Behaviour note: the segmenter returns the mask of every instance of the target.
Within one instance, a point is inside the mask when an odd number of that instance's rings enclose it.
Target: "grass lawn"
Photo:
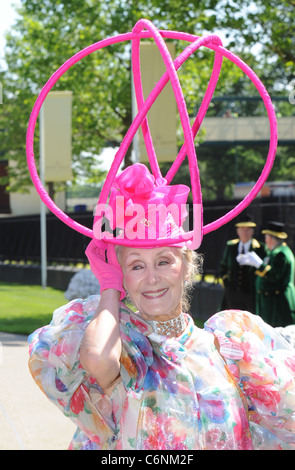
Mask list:
[[[7,284],[0,281],[0,331],[28,335],[36,329],[49,323],[52,317],[53,311],[58,307],[67,303],[64,292],[59,290],[48,287],[44,290],[41,286],[35,285]]]
[[[68,302],[64,295],[63,291],[48,287],[44,290],[41,286],[35,285],[9,284],[0,281],[0,331],[5,332],[28,335],[38,328],[47,324],[51,321],[52,315],[54,310]],[[203,329],[203,321],[195,320],[196,325]],[[133,306],[129,305],[130,309]]]

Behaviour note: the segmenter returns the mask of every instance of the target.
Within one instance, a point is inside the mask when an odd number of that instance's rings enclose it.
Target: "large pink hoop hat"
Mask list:
[[[83,49],[64,63],[49,79],[39,94],[32,111],[28,125],[26,146],[28,166],[32,180],[41,199],[56,216],[71,228],[91,238],[101,239],[107,242],[130,246],[149,247],[167,245],[186,246],[191,249],[197,249],[201,244],[203,235],[217,229],[241,213],[259,193],[271,170],[275,156],[277,144],[277,126],[275,112],[268,94],[264,86],[252,69],[237,56],[223,47],[220,38],[215,35],[200,37],[182,32],[158,30],[149,20],[143,19],[138,21],[131,32],[107,38]],[[76,222],[55,205],[40,181],[35,164],[33,147],[35,125],[42,105],[48,93],[61,76],[72,66],[86,56],[107,46],[126,41],[132,41],[132,65],[138,112],[124,138],[111,166],[100,195],[94,221],[93,230]],[[270,125],[270,138],[269,149],[265,165],[254,187],[236,207],[222,217],[203,227],[202,200],[200,180],[194,141],[206,113],[219,77],[223,56],[238,66],[248,77],[256,87],[265,105]],[[184,136],[184,143],[165,178],[161,174],[155,153],[146,115],[150,108],[169,80],[175,96]],[[211,76],[200,108],[192,126],[191,126],[184,98],[177,73],[180,66],[201,46],[214,50],[215,56]],[[139,61],[140,39],[153,38],[161,54],[167,70],[144,101],[143,96]],[[151,168],[151,174],[143,164],[135,164],[118,174],[118,170],[135,135],[141,125]],[[189,164],[191,184],[191,188],[181,185],[169,185],[187,155]],[[165,39],[181,40],[190,43],[173,62],[165,42]],[[190,188],[192,193],[194,222],[192,231],[184,231],[183,224],[187,214],[185,207]],[[111,220],[111,229],[119,228],[117,235],[101,229],[106,216]]]

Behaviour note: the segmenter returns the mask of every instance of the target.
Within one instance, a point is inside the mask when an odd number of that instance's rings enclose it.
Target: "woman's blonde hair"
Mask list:
[[[182,256],[186,270],[186,278],[184,281],[182,301],[182,310],[186,312],[190,311],[191,296],[196,275],[202,273],[203,263],[203,256],[195,251],[190,250],[185,247],[179,249]]]
[[[180,251],[185,268],[185,276],[183,280],[182,310],[185,312],[189,312],[190,309],[191,295],[195,278],[196,275],[202,273],[203,261],[203,256],[194,251],[190,250],[185,247],[180,248],[176,248]],[[123,247],[120,245],[116,245],[115,248],[119,264],[121,264],[121,251]]]

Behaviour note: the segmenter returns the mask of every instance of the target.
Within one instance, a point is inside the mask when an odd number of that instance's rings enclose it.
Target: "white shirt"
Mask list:
[[[250,246],[252,242],[252,239],[249,240],[249,241],[244,244],[240,241],[239,243],[238,250],[238,254],[241,254],[242,253],[242,249],[244,246],[244,254],[246,254],[249,250]]]

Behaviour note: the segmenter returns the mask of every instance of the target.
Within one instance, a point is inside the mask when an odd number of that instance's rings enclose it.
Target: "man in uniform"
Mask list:
[[[228,241],[224,251],[220,266],[220,277],[222,278],[224,286],[224,295],[222,305],[222,309],[235,309],[246,310],[255,314],[255,282],[256,278],[255,273],[255,268],[251,266],[243,266],[238,263],[237,259],[238,255],[247,253],[249,251],[257,253],[259,257],[264,258],[265,254],[265,246],[253,237],[254,231],[256,224],[249,215],[243,215],[235,225],[237,232],[238,238]]]
[[[256,284],[257,296],[256,313],[263,318],[263,320],[274,327],[281,327],[293,324],[295,323],[295,300],[294,271],[295,267],[294,256],[291,250],[285,242],[287,234],[282,223],[273,221],[268,223],[267,228],[261,231],[265,236],[265,241],[268,251],[265,258],[259,256],[255,253],[250,252],[239,257],[239,262],[245,265],[251,266],[256,269],[255,274],[257,278]]]

